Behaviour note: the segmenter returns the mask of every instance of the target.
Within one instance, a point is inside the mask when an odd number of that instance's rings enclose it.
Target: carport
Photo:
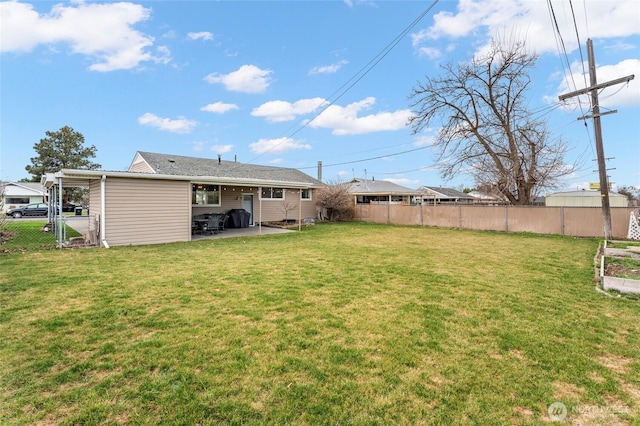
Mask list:
[[[95,246],[98,245],[98,219],[99,215],[91,212],[90,206],[85,206],[79,211],[76,209],[71,216],[63,215],[62,208],[55,208],[63,205],[63,198],[64,190],[68,188],[76,188],[88,190],[90,178],[81,176],[66,176],[61,173],[47,173],[41,180],[41,184],[46,188],[50,202],[49,203],[50,208],[48,218],[52,231],[56,233],[56,238],[57,246],[61,248],[71,245]],[[71,227],[82,235],[81,236],[72,238],[67,235],[67,227]],[[87,210],[87,215],[82,215],[83,209]]]

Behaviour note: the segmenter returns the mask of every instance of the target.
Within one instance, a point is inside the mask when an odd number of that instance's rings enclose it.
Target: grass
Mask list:
[[[622,298],[611,298],[594,291],[592,260],[598,245],[597,240],[352,223],[314,226],[292,234],[148,246],[15,253],[0,255],[0,424],[32,424],[412,424],[548,424],[548,406],[556,400],[567,405],[569,421],[584,424],[636,424],[640,402],[640,302]]]
[[[0,251],[18,251],[31,250],[52,249],[56,247],[56,234],[53,232],[43,232],[42,229],[47,222],[46,220],[15,220],[6,218],[0,230],[3,236],[7,235],[9,240],[3,242],[0,246]],[[81,236],[76,230],[64,224],[67,238]]]

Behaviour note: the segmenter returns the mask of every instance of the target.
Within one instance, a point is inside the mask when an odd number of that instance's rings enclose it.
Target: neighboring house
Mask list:
[[[433,205],[443,203],[458,203],[469,204],[473,203],[474,199],[475,198],[465,193],[452,188],[422,186],[416,189],[422,194],[423,203]]]
[[[23,207],[29,204],[46,202],[47,198],[47,190],[41,183],[29,182],[0,182],[0,192],[3,196],[3,213],[10,209]]]
[[[586,190],[580,190],[578,191],[558,192],[546,196],[545,201],[545,206],[564,207],[602,207],[601,195],[600,191]],[[629,207],[629,201],[625,195],[614,192],[609,192],[609,201],[610,207]]]
[[[354,197],[354,204],[403,204],[407,205],[420,203],[420,192],[404,187],[388,181],[381,181],[362,179],[353,179],[349,184],[349,190]]]
[[[247,164],[217,159],[200,158],[144,152],[137,152],[128,171],[75,170],[64,169],[54,174],[49,174],[43,178],[43,184],[48,188],[63,187],[87,187],[89,191],[89,208],[92,215],[96,215],[99,226],[99,239],[102,246],[151,244],[191,240],[193,217],[207,213],[225,213],[235,209],[243,209],[251,214],[250,225],[282,220],[288,211],[290,217],[303,218],[316,216],[316,207],[313,201],[313,190],[324,184],[296,169]]]
[[[508,204],[506,200],[502,195],[499,195],[477,191],[472,191],[467,194],[473,198],[472,203],[475,204],[487,205],[491,205]]]

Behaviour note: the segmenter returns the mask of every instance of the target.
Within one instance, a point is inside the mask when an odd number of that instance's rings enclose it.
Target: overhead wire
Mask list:
[[[310,119],[306,121],[294,131],[285,137],[283,141],[272,146],[249,161],[251,163],[266,153],[274,149],[294,136],[308,126],[320,116],[324,112],[333,105],[340,99],[370,72],[378,63],[382,61],[405,36],[425,17],[438,2],[440,0],[433,0],[431,4],[416,18],[398,35],[390,42],[375,56],[348,80],[337,89],[327,98],[328,102]]]
[[[577,85],[574,79],[569,59],[556,16],[555,11],[553,7],[552,0],[547,0],[547,4],[554,31],[554,35],[556,39],[556,47],[560,57],[566,61],[567,69],[564,68],[565,62],[561,61],[562,67],[565,74],[565,81],[573,84],[573,90],[577,90]],[[577,23],[573,6],[572,1],[570,0],[571,12],[581,59],[581,65],[583,69],[583,74],[586,80],[586,72],[584,69],[584,62]],[[594,143],[589,132],[587,120],[584,120],[584,128],[589,142],[588,145],[594,155]],[[577,97],[578,105],[581,112],[582,116],[586,115],[580,97]],[[586,3],[585,5],[585,18],[586,16]],[[585,87],[588,86],[585,79]],[[584,153],[579,156],[582,157]]]

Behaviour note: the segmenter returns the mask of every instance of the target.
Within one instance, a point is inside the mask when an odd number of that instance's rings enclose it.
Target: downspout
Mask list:
[[[102,175],[101,180],[100,194],[101,198],[100,226],[101,243],[104,248],[110,248],[106,240],[106,221],[105,217],[106,209],[106,175]]]

